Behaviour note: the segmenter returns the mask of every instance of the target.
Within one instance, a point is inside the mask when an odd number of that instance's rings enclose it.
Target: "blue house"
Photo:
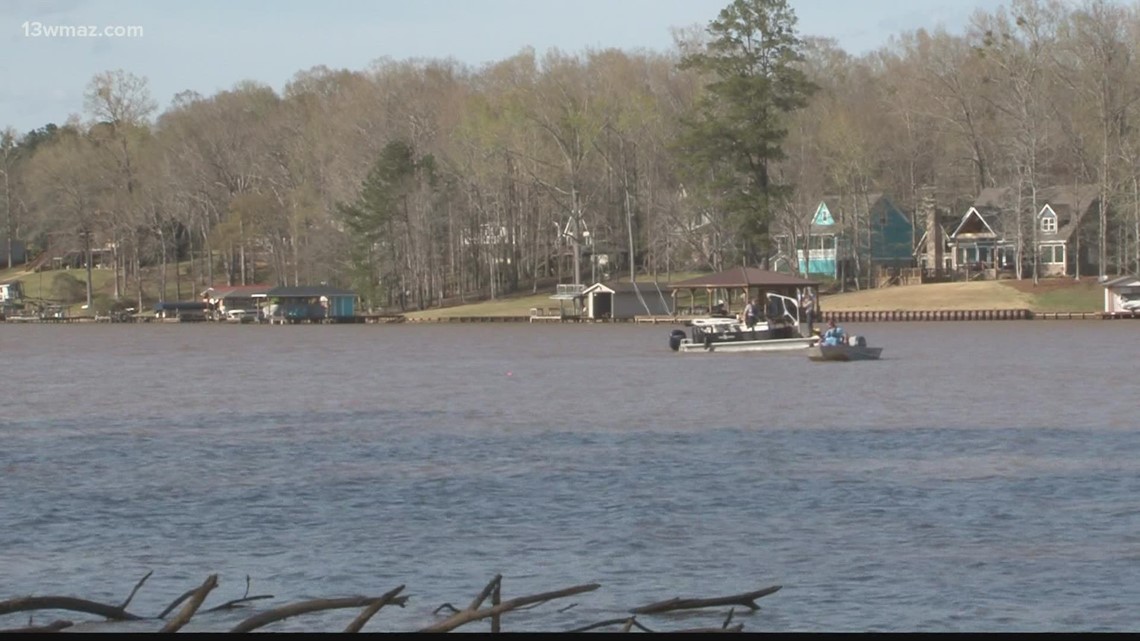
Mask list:
[[[914,225],[909,216],[888,197],[879,193],[866,196],[828,197],[820,201],[811,220],[807,238],[800,238],[800,246],[795,251],[800,272],[809,276],[823,276],[835,278],[854,274],[856,251],[864,267],[869,259],[873,268],[888,269],[913,266]]]

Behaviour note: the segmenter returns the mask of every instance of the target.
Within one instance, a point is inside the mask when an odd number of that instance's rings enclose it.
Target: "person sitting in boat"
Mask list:
[[[721,317],[728,316],[727,308],[723,299],[719,299],[714,307],[713,305],[712,314],[714,316]]]
[[[829,320],[827,325],[828,329],[823,333],[821,344],[826,345],[840,345],[846,343],[846,335],[844,329],[837,326],[835,320]]]

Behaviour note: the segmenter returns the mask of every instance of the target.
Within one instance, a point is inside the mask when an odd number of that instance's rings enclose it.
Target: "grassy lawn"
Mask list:
[[[494,301],[485,301],[451,307],[405,312],[404,317],[411,319],[428,319],[466,317],[474,317],[529,316],[531,308],[542,308],[547,309],[559,307],[559,301],[551,298],[553,291],[541,291],[537,294],[523,294],[504,297]],[[702,275],[697,272],[671,273],[670,282],[678,282]],[[652,276],[638,276],[638,283],[645,283],[652,287]],[[572,311],[572,301],[562,301],[568,311]],[[615,279],[616,282],[629,282],[629,276]],[[665,280],[658,281],[664,290]],[[697,299],[698,305],[702,302],[699,295]]]
[[[980,281],[956,283],[935,283],[858,291],[823,296],[820,309],[827,311],[895,311],[1027,309],[1037,312],[1097,312],[1103,310],[1103,288],[1093,279],[1042,279],[1035,287],[1031,281]],[[464,316],[527,316],[531,307],[556,308],[559,302],[550,298],[551,291],[534,295],[527,295],[440,309],[409,312],[404,315],[413,319],[449,318]],[[680,281],[696,275],[687,274],[674,279]]]
[[[90,316],[94,312],[81,308],[86,302],[85,286],[87,274],[85,269],[47,270],[36,272],[24,271],[21,266],[11,269],[0,269],[0,282],[22,281],[25,299],[51,304],[65,304],[70,316]],[[177,288],[174,265],[168,266],[167,285],[165,295],[159,297],[157,276],[145,275],[143,283],[144,305],[150,306],[159,300],[194,300],[201,288],[190,281],[188,264],[179,265],[181,272],[181,286]],[[109,269],[93,269],[92,273],[93,295],[96,312],[106,312],[113,299],[114,287],[113,272]],[[58,295],[60,289],[55,286],[56,279],[61,276],[65,278],[70,276],[82,284],[82,289],[77,288],[70,300],[65,300]],[[121,293],[123,301],[130,305],[137,304],[137,284],[132,280]]]
[[[1031,279],[929,284],[882,288],[822,296],[821,307],[824,311],[896,311],[1016,309],[1027,309],[1037,312],[1097,312],[1102,310],[1104,291],[1095,278],[1053,278],[1041,280],[1035,285]],[[429,319],[462,317],[529,316],[531,308],[558,309],[559,301],[551,298],[553,291],[542,291],[536,294],[525,293],[458,306],[405,312],[408,319]],[[26,298],[57,304],[65,302],[55,297],[54,279],[60,274],[68,274],[83,283],[87,272],[81,269],[34,272],[0,269],[0,283],[21,279]],[[147,307],[159,300],[189,300],[195,298],[200,285],[190,282],[188,265],[182,264],[180,293],[176,291],[174,265],[168,267],[167,291],[160,297],[157,291],[157,277],[148,275],[144,281],[144,300]],[[111,270],[97,269],[92,272],[97,312],[104,312],[112,299],[113,277]],[[93,312],[81,308],[85,301],[85,294],[68,302],[69,313],[74,316],[89,315]],[[123,299],[132,305],[138,298],[133,281],[123,293]],[[677,282],[699,276],[696,272],[672,273],[668,282]],[[638,276],[638,282],[653,285],[650,276]],[[565,307],[572,311],[572,301],[562,301]],[[698,295],[696,303],[708,305]],[[664,288],[667,283],[662,279],[658,283]],[[625,276],[618,282],[630,280]]]
[[[1095,278],[1083,278],[1078,281],[1067,278],[1062,279],[1041,279],[1036,286],[1029,280],[1009,285],[1030,294],[1033,302],[1033,310],[1039,312],[1098,312],[1104,310],[1104,287],[1099,284]]]
[[[1037,312],[1097,312],[1103,310],[1103,288],[1093,279],[1056,278],[1052,279],[1040,279],[1036,286],[1030,279],[1020,281],[1010,280],[922,284],[823,296],[821,308],[828,311],[896,311],[1020,309],[1027,309]]]

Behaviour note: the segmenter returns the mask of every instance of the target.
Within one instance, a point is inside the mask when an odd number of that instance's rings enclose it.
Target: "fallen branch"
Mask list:
[[[487,584],[483,590],[472,602],[468,607],[467,610],[477,610],[482,604],[497,588],[501,588],[502,575],[498,574]]]
[[[212,574],[194,592],[192,596],[177,616],[165,625],[159,632],[162,633],[171,633],[176,632],[187,624],[197,611],[207,596],[217,585],[217,574]]]
[[[437,615],[440,611],[447,610],[454,612],[460,612],[460,610],[450,603],[448,602],[442,604],[435,609],[432,613]]]
[[[241,633],[248,632],[274,622],[302,614],[333,609],[364,607],[372,605],[379,597],[346,597],[330,599],[317,599],[284,606],[258,614],[243,621],[229,631],[231,633]],[[393,597],[390,602],[403,607],[407,600],[407,596]]]
[[[197,587],[186,591],[174,600],[158,615],[157,619],[163,619],[180,604],[195,593]]]
[[[58,632],[62,630],[73,626],[72,621],[58,620],[43,626],[30,625],[22,628],[0,629],[0,634],[25,633],[43,633]]]
[[[629,632],[634,626],[645,632],[653,633],[653,631],[638,622],[635,617],[627,617],[625,618],[620,618],[603,621],[567,631],[567,633],[581,633],[600,628],[623,624],[622,632]]]
[[[396,596],[400,592],[404,589],[405,585],[401,585],[386,593],[376,600],[357,616],[354,620],[344,631],[346,633],[358,633],[368,621],[383,607],[392,601]]]
[[[98,615],[115,621],[134,620],[141,620],[142,617],[132,614],[117,606],[77,598],[60,596],[27,596],[0,602],[0,615],[4,615],[23,611],[46,610],[65,610]]]
[[[255,595],[232,600],[204,611],[205,612],[213,612],[240,607],[249,602],[274,598],[274,595]]]
[[[149,578],[153,574],[153,570],[149,572],[138,581],[126,599],[119,607],[120,610],[125,610],[141,587]]]
[[[455,614],[440,622],[422,629],[421,632],[447,632],[467,623],[498,615],[523,606],[552,600],[598,589],[600,584],[586,584],[549,592],[532,595],[509,600],[495,606],[481,610],[477,609],[491,592],[495,585],[501,582],[501,575],[495,578],[473,602],[469,608]]]
[[[699,634],[710,633],[740,633],[743,629],[743,624],[738,624],[732,627],[710,628],[697,628],[674,631],[677,633],[695,633]]]
[[[655,614],[684,609],[692,609],[725,605],[739,605],[754,610],[760,609],[754,602],[758,598],[769,595],[781,589],[782,586],[772,586],[761,590],[735,595],[712,598],[676,598],[658,602],[632,609],[630,612],[636,614]]]

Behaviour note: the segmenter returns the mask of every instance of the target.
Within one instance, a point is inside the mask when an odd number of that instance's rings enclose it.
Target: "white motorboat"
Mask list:
[[[819,338],[800,322],[798,304],[794,298],[773,293],[767,293],[766,318],[749,327],[742,321],[732,316],[712,316],[695,318],[688,322],[689,331],[678,329],[672,331],[670,337],[670,348],[680,353],[701,352],[764,352],[802,350],[818,343]]]

